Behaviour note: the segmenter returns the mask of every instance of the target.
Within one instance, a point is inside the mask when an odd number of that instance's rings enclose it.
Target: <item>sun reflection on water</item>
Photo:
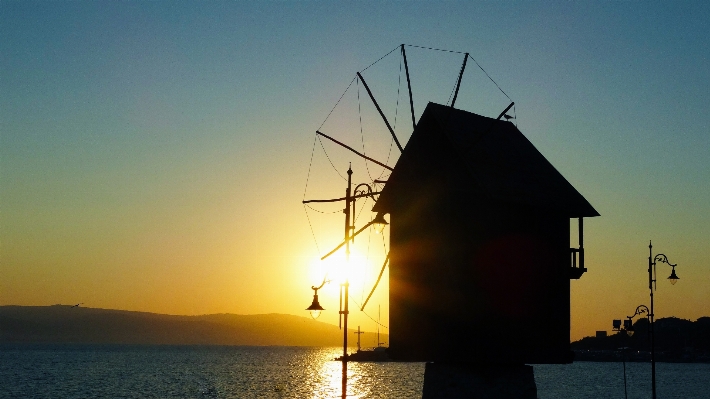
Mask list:
[[[342,363],[335,361],[328,361],[323,362],[319,372],[321,376],[323,383],[319,392],[314,392],[314,398],[331,398],[342,397]],[[331,360],[335,357],[334,355]]]
[[[411,384],[401,379],[397,374],[407,369],[411,375],[413,370],[420,371],[423,378],[423,365],[408,363],[354,362],[347,362],[346,396],[343,396],[342,387],[342,362],[332,360],[342,354],[342,348],[325,348],[318,353],[320,367],[311,374],[312,388],[312,398],[373,398],[406,397],[416,397],[421,394],[421,378]],[[393,386],[396,390],[392,390]]]
[[[315,384],[312,398],[342,398],[344,397],[357,399],[370,397],[370,388],[367,384],[363,384],[363,372],[362,367],[363,363],[351,362],[347,363],[346,395],[343,395],[342,388],[343,362],[332,360],[341,355],[343,351],[339,348],[329,348],[329,350],[324,350],[318,355],[322,356],[320,369],[315,373],[314,378]]]

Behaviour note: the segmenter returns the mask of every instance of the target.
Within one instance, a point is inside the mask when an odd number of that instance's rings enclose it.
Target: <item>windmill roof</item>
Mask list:
[[[423,148],[414,148],[425,145],[429,139],[441,140],[447,156],[458,158],[464,176],[471,179],[460,183],[460,188],[481,191],[489,200],[521,204],[548,209],[572,217],[591,217],[600,215],[583,196],[577,191],[511,122],[497,120],[439,104],[429,103],[403,152],[373,210],[380,212],[390,212],[396,197],[403,186],[400,181],[412,177],[405,169],[414,167],[413,162],[420,162]]]

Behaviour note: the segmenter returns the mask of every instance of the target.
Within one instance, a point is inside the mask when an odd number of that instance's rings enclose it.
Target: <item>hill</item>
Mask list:
[[[342,346],[342,331],[336,326],[303,317],[281,314],[242,315],[228,314],[217,314],[194,316],[167,315],[153,313],[53,305],[49,306],[0,306],[0,343],[80,343],[103,344],[158,344],[181,345],[238,345],[325,346]],[[356,335],[351,333],[349,342],[352,346],[356,343]]]
[[[694,322],[673,317],[657,319],[654,324],[656,358],[660,361],[695,361],[710,362],[710,317],[701,317]],[[627,352],[633,354],[632,360],[647,361],[651,347],[650,340],[649,321],[645,318],[641,318],[634,325],[634,334],[630,338],[624,331],[609,336],[597,337],[587,337],[571,343],[571,347],[576,353],[576,360],[618,360],[620,348],[628,348]]]

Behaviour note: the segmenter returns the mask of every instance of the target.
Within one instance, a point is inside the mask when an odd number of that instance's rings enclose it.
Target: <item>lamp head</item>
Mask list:
[[[634,332],[635,332],[631,318],[628,318],[628,319],[624,321],[624,329],[625,329],[627,334],[629,337],[633,336]]]
[[[376,233],[381,234],[384,230],[384,229],[388,224],[388,222],[384,219],[384,215],[381,213],[377,213],[376,217],[374,218],[372,222],[375,229]]]
[[[669,282],[674,286],[678,279],[679,281],[679,277],[676,274],[675,269],[673,266],[671,275],[668,278]]]
[[[313,290],[315,291],[312,303],[306,310],[310,311],[311,315],[314,320],[318,318],[323,310],[325,310],[319,303],[318,299],[317,290]]]

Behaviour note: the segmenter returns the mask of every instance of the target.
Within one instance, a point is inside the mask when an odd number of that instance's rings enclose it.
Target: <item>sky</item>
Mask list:
[[[344,196],[344,173],[352,162],[354,183],[367,182],[387,174],[331,143],[314,140],[317,129],[394,166],[399,153],[359,82],[350,83],[360,70],[404,145],[412,130],[399,50],[368,66],[401,44],[468,52],[501,88],[502,92],[469,60],[455,107],[495,118],[512,100],[518,128],[603,216],[585,220],[586,275],[571,283],[571,340],[611,329],[611,322],[632,314],[638,304],[649,305],[648,244],[677,264],[678,284],[667,284],[670,267],[659,263],[655,308],[656,318],[673,316],[693,320],[710,314],[710,58],[710,6],[705,2],[395,2],[1,2],[0,7],[0,242],[0,305],[49,305],[57,303],[173,314],[282,313],[306,316],[313,290],[327,272],[335,280],[335,261],[317,260],[343,239],[342,205],[320,204],[305,209],[301,200]],[[381,269],[388,242],[367,230],[354,244],[350,326],[373,332],[379,319],[387,333],[387,271],[364,312],[358,310]],[[417,119],[429,101],[447,104],[463,60],[462,54],[406,47]],[[338,284],[333,281],[318,292],[325,311],[319,321],[338,324]],[[358,203],[357,228],[369,220],[371,201]]]

